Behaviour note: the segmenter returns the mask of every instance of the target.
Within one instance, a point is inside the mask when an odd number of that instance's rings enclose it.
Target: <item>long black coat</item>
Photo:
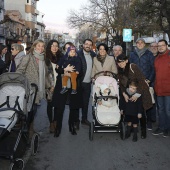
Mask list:
[[[62,67],[62,63],[57,70],[56,68],[56,71],[58,74],[55,87],[52,101],[52,105],[57,108],[61,109],[65,109],[64,108],[69,97],[69,105],[70,109],[78,109],[82,107],[82,96],[81,89],[80,76],[77,77],[77,94],[72,94],[71,96],[71,89],[67,92],[63,94],[60,94],[60,92],[62,88],[62,74],[64,73],[64,69]],[[63,59],[62,57],[61,60]]]

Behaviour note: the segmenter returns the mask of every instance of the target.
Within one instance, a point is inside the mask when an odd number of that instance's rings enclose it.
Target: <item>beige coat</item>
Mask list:
[[[39,68],[34,56],[30,54],[27,55],[22,58],[21,64],[18,67],[16,71],[17,72],[24,74],[28,79],[30,84],[33,83],[35,83],[39,88]],[[40,97],[38,93],[36,99],[35,103],[39,103]]]
[[[101,61],[100,63],[97,59],[97,57],[94,57],[93,64],[92,73],[91,77],[94,77],[95,74],[102,71],[110,71],[116,74],[117,74],[117,67],[115,62],[114,57],[110,56],[107,55],[104,63],[102,67]]]

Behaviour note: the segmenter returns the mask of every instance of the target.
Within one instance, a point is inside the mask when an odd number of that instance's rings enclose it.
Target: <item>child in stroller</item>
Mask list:
[[[35,155],[37,151],[38,147],[39,135],[36,133],[33,135],[31,141],[29,139],[28,130],[31,123],[30,121],[34,116],[36,110],[35,109],[34,105],[38,87],[35,84],[29,85],[28,81],[24,75],[17,73],[5,73],[0,76],[0,97],[1,95],[0,102],[0,157],[8,158],[11,160],[10,169],[15,169],[19,170],[24,168],[24,160],[20,158],[23,156],[26,149],[31,143],[31,150],[33,155]],[[23,144],[24,142],[24,148],[22,148]]]
[[[107,77],[106,72],[104,72],[104,76],[100,76],[96,78],[95,80],[94,78],[93,92],[92,96],[93,100],[93,104],[92,102],[93,108],[93,120],[91,123],[89,133],[89,139],[93,141],[93,133],[106,132],[120,132],[121,138],[124,139],[125,137],[125,133],[124,124],[121,120],[121,116],[119,108],[119,92],[118,83],[112,72],[106,71],[112,75]],[[101,75],[102,71],[100,74]]]

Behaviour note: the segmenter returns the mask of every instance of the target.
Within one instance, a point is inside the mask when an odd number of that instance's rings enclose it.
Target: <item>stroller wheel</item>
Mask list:
[[[89,127],[89,140],[92,141],[93,139],[94,127],[94,125],[92,121]]]
[[[10,164],[10,166],[9,170],[23,170],[24,168],[24,161],[21,159],[17,158],[17,160],[16,158],[14,162]]]
[[[122,121],[120,124],[120,137],[123,141],[125,138],[125,125]]]
[[[32,136],[31,145],[31,147],[32,155],[36,155],[37,151],[38,151],[39,143],[39,135],[37,133],[33,133],[35,134]]]

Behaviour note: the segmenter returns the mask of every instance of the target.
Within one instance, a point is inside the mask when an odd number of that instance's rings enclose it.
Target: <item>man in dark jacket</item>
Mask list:
[[[134,64],[138,65],[138,66],[144,75],[146,79],[146,82],[151,86],[153,86],[154,79],[155,75],[154,68],[154,59],[155,59],[153,55],[145,46],[145,40],[142,38],[138,38],[136,42],[137,47],[136,47],[135,51],[130,54],[130,63],[134,63]],[[146,138],[146,116],[144,112],[141,119],[141,138]],[[149,119],[147,123],[151,124]]]
[[[88,110],[89,100],[91,92],[91,76],[93,61],[93,57],[97,56],[96,55],[92,50],[93,43],[91,39],[85,39],[83,44],[83,48],[82,49],[78,51],[78,56],[80,57],[82,68],[81,73],[82,73],[81,77],[82,95],[83,96],[82,101],[83,101],[82,108],[82,116],[81,123],[85,125],[90,125],[90,123],[87,119],[88,114]]]

